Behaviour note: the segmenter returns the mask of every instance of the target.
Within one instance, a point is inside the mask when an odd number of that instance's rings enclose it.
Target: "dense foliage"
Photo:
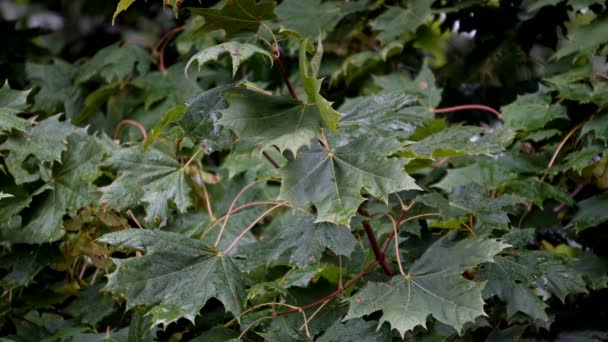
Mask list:
[[[598,341],[608,339],[608,111],[608,12],[602,0],[434,0],[330,0],[118,1],[22,1],[1,1],[0,104],[0,286],[0,341],[265,341],[526,340]]]

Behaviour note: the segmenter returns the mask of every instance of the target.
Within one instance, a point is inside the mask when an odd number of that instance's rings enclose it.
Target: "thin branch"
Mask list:
[[[212,220],[215,219],[215,216],[211,205],[210,196],[204,180],[202,174],[203,170],[202,169],[202,164],[198,171],[201,183],[201,186],[206,204],[207,211],[209,216]]]
[[[267,152],[263,151],[262,154],[277,170],[278,168],[279,170],[280,166]]]
[[[404,220],[401,220],[404,213],[403,211],[398,220],[398,227],[412,220],[417,219],[422,217],[435,216],[442,216],[438,213],[427,213],[416,215],[415,215]],[[382,250],[384,254],[385,253],[386,253],[394,236],[392,232],[387,239],[383,248]]]
[[[386,260],[384,254],[381,250],[376,238],[375,234],[372,228],[367,220],[364,220],[362,223],[368,239],[377,260],[386,274],[392,276],[395,274]],[[368,216],[366,212],[360,207],[358,210],[358,213],[366,218]]]
[[[547,169],[551,168],[555,162],[556,159],[559,154],[559,153],[563,147],[572,135],[586,123],[586,121],[583,121],[576,126],[572,128],[562,140],[559,144],[557,148],[549,162],[547,166]],[[548,173],[547,170],[542,176],[540,180],[543,181],[546,177]]]
[[[297,310],[292,309],[276,313],[275,317],[287,315],[299,312],[301,310],[306,310],[322,305],[327,302],[337,297],[343,293],[347,289],[351,287],[359,281],[363,277],[373,270],[379,263],[377,259],[373,263],[368,266],[360,273],[353,278],[344,285],[343,289],[339,289],[324,297],[309,304],[302,306]]]
[[[223,254],[228,254],[245,235],[260,221],[271,212],[277,208],[285,205],[285,203],[281,203],[272,207],[262,214],[247,227],[224,251]]]
[[[134,221],[138,228],[143,229],[137,218],[135,216],[131,210],[132,209],[128,209],[127,212],[133,221]]]
[[[406,275],[402,265],[400,253],[399,248],[399,239],[395,238],[394,241],[396,258],[397,260],[399,270],[401,275],[405,277]],[[390,218],[393,228],[393,236],[398,236],[398,224],[396,220],[391,216],[389,214],[389,220]]]
[[[119,122],[116,127],[114,132],[113,139],[116,140],[118,139],[118,134],[120,130],[121,127],[125,125],[131,125],[139,129],[143,137],[143,141],[144,143],[147,139],[147,132],[144,126],[140,123],[136,121],[128,119]]]
[[[475,109],[482,110],[493,113],[496,117],[502,116],[500,112],[488,106],[476,104],[472,104],[468,105],[462,105],[443,108],[441,108],[433,109],[433,112],[437,114],[451,112],[455,111],[468,110]]]
[[[166,73],[166,69],[164,63],[164,53],[166,47],[174,36],[178,33],[185,30],[185,25],[181,25],[173,28],[164,34],[161,38],[155,45],[153,48],[152,53],[153,56],[158,57],[159,61],[158,62],[159,70],[164,74]]]
[[[289,79],[289,75],[287,73],[282,61],[279,48],[278,43],[275,42],[271,48],[272,55],[280,74],[283,81],[287,87],[292,98],[296,100],[299,100],[297,95]]]

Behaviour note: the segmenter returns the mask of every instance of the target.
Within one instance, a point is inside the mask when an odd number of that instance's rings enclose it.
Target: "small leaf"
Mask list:
[[[166,218],[170,214],[169,201],[173,202],[179,211],[183,213],[193,204],[190,195],[191,189],[187,174],[181,164],[166,154],[154,149],[143,152],[137,145],[132,147],[121,149],[116,152],[107,160],[106,165],[120,171],[120,175],[108,186],[101,188],[102,193],[101,202],[110,207],[120,211],[125,208],[136,206],[146,202],[146,221],[159,223],[162,218]]]
[[[404,275],[393,276],[387,283],[371,282],[349,299],[350,304],[347,319],[361,317],[382,310],[378,328],[385,322],[389,322],[392,328],[398,330],[401,336],[419,325],[425,325],[429,315],[459,331],[465,323],[474,321],[478,316],[484,315],[481,285],[461,277],[462,272],[483,262],[491,262],[494,255],[509,246],[492,239],[469,238],[458,241],[450,241],[450,237],[445,237],[432,244]]]
[[[126,298],[128,310],[139,305],[151,306],[152,323],[166,326],[182,317],[193,322],[199,311],[211,297],[216,298],[223,303],[227,311],[237,316],[241,313],[242,301],[245,296],[245,280],[230,258],[194,239],[173,233],[140,229],[130,229],[105,235],[98,241],[122,248],[133,248],[145,252],[144,256],[125,259],[114,259],[117,268],[108,278],[107,290]]]
[[[276,10],[280,24],[288,29],[298,32],[303,37],[313,37],[318,36],[323,33],[331,32],[340,21],[348,15],[354,13],[366,10],[369,6],[369,1],[364,0],[344,2],[340,1],[332,1],[310,0],[306,1],[294,0],[285,0],[280,3]]]
[[[570,38],[568,43],[557,51],[553,57],[557,59],[564,57],[573,53],[589,52],[593,53],[598,47],[608,41],[608,18],[602,17],[595,20],[590,24],[574,28],[574,32],[569,32]]]
[[[579,209],[572,221],[576,229],[578,233],[584,230],[598,225],[604,222],[608,221],[608,203],[608,193],[603,193],[578,202]]]
[[[415,33],[416,29],[432,18],[431,3],[424,0],[413,0],[408,2],[407,8],[402,8],[395,6],[390,7],[378,17],[372,21],[371,25],[374,30],[381,32],[376,36],[384,45],[394,40],[407,40],[410,34]]]
[[[269,59],[271,66],[273,62],[273,57],[268,51],[251,44],[235,42],[236,41],[231,41],[210,47],[209,47],[197,53],[190,58],[184,70],[186,74],[192,63],[196,61],[199,65],[199,71],[200,71],[201,66],[211,61],[217,61],[224,55],[230,56],[232,63],[232,76],[234,77],[242,61],[247,60],[255,54],[260,54]]]
[[[322,79],[317,79],[323,52],[322,44],[320,40],[318,41],[316,53],[309,61],[306,55],[306,51],[309,44],[307,39],[302,41],[300,47],[299,60],[300,76],[302,79],[303,86],[307,96],[308,103],[316,105],[326,127],[335,130],[337,126],[338,121],[342,115],[333,109],[331,105],[332,103],[328,101],[320,95],[320,91],[322,83]]]
[[[580,275],[565,264],[563,257],[542,251],[531,251],[514,256],[499,256],[495,257],[494,263],[489,263],[481,266],[475,280],[487,282],[484,291],[484,298],[489,298],[496,295],[507,304],[507,314],[509,318],[519,311],[528,315],[534,319],[547,323],[548,317],[544,310],[548,307],[535,293],[534,288],[541,288],[555,295],[563,302],[565,296],[571,293],[578,293],[585,292],[585,285]]]
[[[148,133],[146,141],[144,143],[143,148],[145,149],[153,142],[159,137],[162,132],[169,124],[174,123],[182,118],[182,117],[187,110],[187,107],[183,105],[179,105],[172,108],[168,110]]]
[[[7,81],[0,90],[0,132],[7,130],[16,129],[24,132],[29,125],[28,121],[17,116],[17,114],[26,107],[27,97],[31,90],[21,91],[10,89]]]
[[[113,15],[112,20],[112,26],[113,24],[114,26],[116,17],[122,12],[127,10],[135,1],[136,0],[120,0]]]
[[[274,12],[275,6],[274,1],[263,0],[259,1],[253,0],[232,0],[227,2],[221,10],[204,8],[187,8],[194,14],[199,15],[204,17],[205,23],[201,29],[203,31],[211,31],[221,29],[225,29],[227,38],[238,34],[247,33],[256,33],[262,21],[276,19]]]
[[[551,97],[537,93],[518,96],[516,100],[510,104],[501,108],[502,113],[501,117],[504,121],[506,127],[514,130],[533,131],[544,128],[548,123],[556,119],[567,119],[566,108],[558,104],[550,104]]]
[[[408,146],[414,157],[429,156],[434,159],[451,156],[470,155],[490,155],[493,153],[501,151],[511,143],[515,135],[514,132],[508,129],[499,129],[493,132],[486,132],[483,128],[467,126],[455,126],[441,131],[413,144]],[[410,157],[410,152],[406,150],[406,155]],[[485,131],[485,135],[481,136]]]

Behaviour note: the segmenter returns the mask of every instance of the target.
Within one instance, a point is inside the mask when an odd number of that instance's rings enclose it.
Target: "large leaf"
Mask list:
[[[329,150],[317,142],[313,142],[311,147],[303,148],[296,159],[290,161],[284,171],[279,198],[287,201],[296,207],[305,207],[310,203],[315,205],[318,216],[315,222],[330,222],[349,225],[358,207],[365,199],[360,193],[363,190],[386,201],[388,194],[403,190],[419,189],[413,178],[406,174],[403,170],[404,161],[399,159],[392,159],[386,158],[400,148],[400,144],[392,139],[377,139],[369,140],[365,137],[350,141],[329,136]]]
[[[244,86],[230,91],[226,98],[231,105],[226,109],[221,110],[222,116],[219,123],[235,131],[242,139],[246,138],[259,145],[263,150],[274,145],[282,151],[289,150],[295,154],[301,146],[310,144],[312,139],[316,136],[320,128],[324,126],[319,108],[314,104],[303,103],[286,97],[275,96],[250,86]]]
[[[0,258],[0,268],[10,271],[0,280],[1,286],[8,290],[29,285],[37,274],[47,266],[53,263],[62,263],[62,258],[60,252],[55,246],[47,244],[33,248],[24,245],[16,246],[12,249],[10,253],[3,254]]]
[[[369,1],[365,0],[359,0],[346,2],[338,1],[327,1],[315,0],[309,1],[291,0],[287,0],[280,3],[276,10],[280,24],[284,27],[299,33],[302,37],[315,37],[322,33],[330,32],[343,18],[350,14],[365,10],[369,7]]]
[[[224,304],[226,310],[235,315],[240,315],[244,295],[245,279],[227,256],[197,240],[173,233],[139,229],[131,229],[104,235],[99,241],[118,247],[134,248],[145,252],[144,256],[125,259],[114,259],[116,270],[109,275],[107,289],[111,292],[126,298],[129,309],[139,305],[151,306],[152,323],[166,325],[183,317],[193,322],[199,311],[210,298],[216,298]]]
[[[105,205],[120,210],[145,203],[146,211],[146,221],[160,223],[161,218],[166,218],[170,212],[170,202],[174,203],[180,212],[185,212],[192,204],[190,195],[191,187],[185,170],[179,162],[162,152],[152,149],[143,152],[139,146],[121,149],[117,151],[107,160],[106,165],[120,171],[119,176],[108,186],[101,188],[102,194],[101,202]]]
[[[553,294],[563,301],[567,294],[585,292],[585,285],[580,275],[567,265],[565,261],[560,256],[542,251],[530,251],[521,255],[505,256],[496,256],[494,262],[482,265],[475,279],[481,281],[485,281],[484,298],[496,296],[507,304],[507,313],[509,318],[518,312],[524,313],[535,319],[547,324],[549,319],[545,311],[548,306],[538,296],[533,288],[541,288]]]
[[[207,48],[197,53],[190,58],[185,68],[186,73],[193,62],[198,62],[200,71],[201,66],[211,61],[216,61],[224,55],[230,56],[232,63],[232,76],[234,77],[242,61],[246,60],[253,56],[256,53],[268,58],[271,65],[273,61],[273,57],[268,51],[251,44],[235,42],[236,41],[231,41],[224,43]]]
[[[371,282],[364,288],[349,299],[350,305],[347,318],[357,318],[382,310],[379,326],[387,322],[402,335],[419,325],[426,325],[427,316],[431,315],[439,321],[460,330],[465,323],[474,321],[478,316],[485,315],[480,284],[467,280],[461,276],[462,272],[481,263],[493,261],[493,256],[508,246],[496,240],[475,238],[469,238],[459,241],[451,241],[449,237],[445,237],[432,244],[405,274],[392,277],[388,282],[382,283]]]
[[[283,255],[286,254],[290,255],[289,260],[302,269],[312,263],[319,261],[323,252],[327,248],[340,255],[349,256],[354,250],[357,241],[346,226],[327,223],[314,223],[315,216],[306,216],[299,218],[295,218],[293,223],[279,232],[270,242],[272,250],[267,263],[271,264]]]
[[[60,161],[62,152],[68,149],[67,137],[73,134],[85,134],[85,130],[72,125],[64,121],[59,121],[60,114],[41,121],[37,126],[28,127],[23,135],[16,137],[11,137],[0,146],[0,150],[10,151],[5,160],[6,165],[9,171],[13,176],[17,184],[31,182],[40,178],[38,173],[31,173],[24,167],[24,163],[29,156],[35,156],[39,162],[49,162]]]
[[[39,110],[55,114],[64,110],[68,118],[72,118],[78,114],[83,106],[84,98],[83,90],[76,85],[74,81],[78,68],[75,66],[58,59],[51,64],[46,65],[38,64],[26,64],[26,72],[29,78],[38,90],[34,95],[34,103],[32,110],[39,111]]]
[[[381,32],[376,36],[384,45],[396,39],[401,40],[406,40],[410,34],[414,33],[418,27],[424,24],[432,17],[431,12],[431,2],[423,0],[413,0],[408,2],[407,8],[402,8],[395,6],[390,7],[378,17],[372,21],[371,25],[374,30]]]
[[[274,12],[275,6],[274,1],[264,0],[260,1],[252,0],[230,0],[221,10],[204,8],[188,8],[192,13],[204,17],[205,23],[200,30],[207,31],[211,31],[221,29],[225,30],[227,37],[243,33],[256,33],[262,21],[276,19]]]

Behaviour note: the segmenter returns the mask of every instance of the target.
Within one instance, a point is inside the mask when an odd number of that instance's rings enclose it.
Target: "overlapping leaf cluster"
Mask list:
[[[163,36],[128,16],[158,4],[121,0],[104,15],[127,35],[132,24],[143,34],[96,50],[68,63],[73,46],[59,32],[39,37],[37,54],[17,49],[4,60],[26,58],[0,89],[0,216],[2,309],[0,331],[10,341],[48,340],[69,341],[101,340],[288,341],[534,339],[607,339],[601,306],[608,284],[605,227],[608,217],[608,113],[607,11],[600,1],[525,1],[515,5],[505,1],[317,1],[230,0],[184,8],[182,1],[162,1],[173,9],[176,18],[162,17],[170,27]],[[488,17],[505,21],[500,28]],[[150,44],[148,33],[160,40]]]

